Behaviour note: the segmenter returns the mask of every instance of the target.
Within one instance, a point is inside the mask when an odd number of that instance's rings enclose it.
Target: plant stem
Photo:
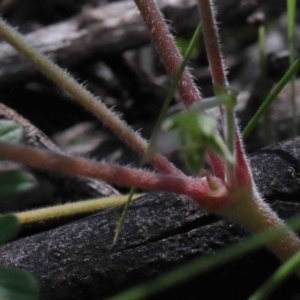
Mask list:
[[[226,111],[226,120],[228,132],[227,133],[227,145],[235,143],[235,149],[236,161],[235,172],[231,172],[230,168],[226,166],[226,181],[229,192],[228,197],[231,199],[226,202],[230,204],[225,206],[220,214],[231,218],[244,226],[253,233],[261,232],[276,226],[285,226],[282,221],[262,199],[256,189],[246,157],[243,150],[243,145],[239,135],[239,131],[237,126],[235,130],[235,137],[236,141],[232,140],[232,122],[234,119],[234,115],[230,105],[225,105]],[[198,0],[200,11],[206,48],[212,74],[214,84],[219,88],[226,90],[228,84],[219,45],[217,28],[211,0]],[[269,248],[282,260],[286,260],[296,253],[300,248],[300,241],[295,234],[288,230],[287,234],[279,240],[269,244]]]
[[[179,84],[187,64],[190,57],[198,40],[202,30],[201,25],[199,24],[196,29],[192,38],[190,42],[187,50],[172,83],[171,87],[170,87],[165,101],[158,117],[150,138],[146,156],[150,154],[154,151],[152,149],[154,141],[160,128],[162,122],[165,117],[166,117],[167,111],[170,105],[175,93],[176,89]]]
[[[182,64],[182,57],[177,47],[165,21],[154,0],[134,0],[147,26],[152,39],[168,72],[171,76],[175,77]],[[194,103],[201,100],[201,96],[187,68],[185,68],[178,86],[178,90],[185,105],[189,106]],[[210,155],[209,153],[211,167],[214,168],[219,165],[219,161],[216,155]],[[220,167],[217,171],[221,171]]]
[[[214,177],[215,183],[219,188],[211,190],[206,178],[199,178],[195,179],[184,176],[179,176],[163,175],[140,170],[133,169],[97,162],[91,161],[84,159],[75,158],[60,154],[52,153],[26,146],[13,145],[0,142],[0,158],[22,163],[34,168],[60,172],[72,175],[84,176],[99,179],[120,185],[131,186],[150,190],[163,191],[167,191],[187,195],[195,199],[201,205],[208,209],[212,207],[224,204],[224,198],[226,195],[226,189],[218,179]]]
[[[199,24],[196,29],[187,50],[181,63],[178,71],[176,75],[168,92],[167,96],[156,122],[151,134],[148,145],[146,153],[142,158],[140,163],[141,167],[147,159],[152,156],[155,151],[154,146],[154,141],[160,128],[161,124],[167,113],[167,109],[168,109],[173,98],[177,87],[186,66],[198,39],[200,35],[201,31],[201,25]],[[135,192],[135,188],[131,188],[128,198],[123,210],[116,229],[113,244],[115,244],[120,234],[123,225],[133,196]],[[185,176],[183,173],[181,176]]]
[[[226,110],[225,108],[226,116],[226,144],[229,151],[232,155],[234,153],[235,145],[235,126],[234,109],[235,108],[230,105],[226,105]],[[234,164],[229,162],[226,159],[225,167],[226,179],[226,183],[230,186],[232,186],[235,180],[234,175]],[[226,97],[231,97],[230,95]]]
[[[222,57],[220,47],[218,32],[216,23],[215,18],[215,14],[210,0],[198,0],[199,9],[203,28],[203,32],[205,43],[206,50],[208,58],[213,80],[214,85],[218,87],[225,88],[228,86],[228,82],[226,76],[225,68]]]
[[[171,76],[175,77],[179,69],[182,62],[182,57],[178,49],[165,21],[154,0],[134,0],[147,26],[153,42],[154,42],[162,60],[168,72]],[[193,103],[200,100],[201,98],[200,92],[194,83],[193,78],[186,67],[179,82],[178,90],[184,103],[188,106]]]
[[[104,104],[81,85],[72,77],[68,73],[52,62],[49,58],[42,54],[36,49],[24,41],[23,37],[0,17],[0,35],[8,42],[24,55],[28,59],[42,72],[81,104],[85,108],[92,113],[109,128],[130,147],[141,155],[145,154],[148,144],[146,140],[145,140],[131,128],[113,112],[109,109]],[[161,155],[157,154],[149,160],[162,172],[172,174],[183,174],[177,168]]]
[[[268,299],[268,298],[273,291],[277,288],[289,277],[298,269],[300,268],[300,251],[293,256],[285,263],[280,267],[278,269],[268,280],[268,281],[264,284],[251,296],[250,296],[248,300],[261,300]]]
[[[288,40],[290,55],[289,59],[290,63],[290,66],[292,66],[294,62],[295,58],[295,35],[294,37],[295,29],[296,5],[296,0],[287,0],[288,22]],[[293,76],[291,80],[291,101],[292,123],[292,130],[293,136],[296,136],[298,132],[298,121],[297,117],[298,113],[298,109],[296,101],[296,93],[295,80],[295,76]]]
[[[130,205],[133,199],[135,194],[136,188],[132,187],[130,190],[129,194],[127,197],[122,213],[116,228],[114,237],[113,242],[114,245],[117,241],[120,234],[125,221],[125,219],[129,210]]]
[[[293,233],[268,205],[262,200],[260,195],[255,191],[250,191],[247,189],[243,191],[241,189],[233,198],[230,206],[224,208],[222,214],[238,222],[252,233],[259,233],[277,226],[286,227],[287,234],[269,244],[268,247],[277,257],[283,261],[287,260],[300,250],[300,241],[297,236]],[[300,276],[300,269],[298,273]]]
[[[294,75],[300,67],[300,58],[296,59],[292,65],[289,69],[281,79],[275,86],[266,98],[256,113],[249,122],[245,128],[243,132],[243,138],[246,138],[258,123],[265,113],[265,112],[272,103],[276,98],[281,91],[288,82]]]
[[[82,201],[54,206],[38,209],[31,210],[23,212],[14,213],[18,221],[21,225],[28,224],[39,222],[46,222],[47,220],[60,219],[58,218],[68,217],[76,215],[81,215],[89,213],[93,213],[104,209],[122,205],[126,202],[128,196],[118,196],[102,198]],[[132,199],[136,199],[143,195],[139,194],[136,194]]]
[[[205,43],[206,51],[208,58],[213,81],[213,82],[217,89],[219,88],[226,91],[228,84],[225,68],[222,57],[220,47],[218,32],[216,23],[215,14],[213,8],[212,1],[208,0],[198,0],[199,9],[203,28],[203,32]],[[235,124],[234,109],[230,107],[225,105],[226,115],[226,141],[227,147],[233,151],[235,144],[234,140],[236,135],[234,133],[236,129]],[[226,162],[225,167],[226,178],[226,182],[228,185],[232,185],[235,179],[234,177],[233,166],[228,162]],[[223,111],[221,107],[221,113],[223,116]]]
[[[267,96],[268,92],[267,87],[268,89],[267,76],[267,67],[266,46],[266,28],[265,24],[261,24],[258,29],[259,35],[259,42],[260,64],[260,77],[262,90],[261,93],[263,99]],[[267,145],[271,144],[272,140],[271,129],[271,125],[270,114],[269,110],[266,110],[264,115],[263,122],[264,133],[265,143]]]

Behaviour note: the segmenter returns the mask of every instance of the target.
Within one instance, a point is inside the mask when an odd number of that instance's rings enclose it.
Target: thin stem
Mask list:
[[[215,19],[215,14],[210,0],[198,0],[198,4],[200,9],[200,14],[203,28],[203,32],[205,43],[206,50],[208,58],[213,80],[214,86],[226,88],[228,86],[228,82],[226,76],[225,65],[224,67],[223,59],[221,53],[218,32],[217,27]]]
[[[213,171],[213,173],[216,177],[221,179],[224,183],[225,181],[225,165],[224,160],[220,158],[220,157],[213,152],[209,152],[207,156],[207,161],[208,163],[211,167]]]
[[[114,183],[119,185],[132,186],[144,189],[160,191],[167,191],[190,196],[194,199],[201,205],[208,209],[217,205],[224,205],[224,199],[226,196],[226,189],[217,178],[214,179],[218,185],[218,189],[211,190],[205,178],[199,178],[195,179],[187,177],[164,175],[102,163],[67,156],[62,154],[52,153],[26,146],[13,145],[0,142],[0,158],[22,163],[34,168],[42,169],[65,173],[71,175],[76,175],[89,177],[103,180],[107,182]]]
[[[92,213],[108,208],[119,206],[125,203],[127,199],[127,195],[123,196],[118,196],[102,198],[90,200],[81,201],[54,206],[38,209],[31,210],[23,212],[14,213],[18,221],[21,225],[37,223],[38,222],[45,222],[49,220],[57,219],[61,219],[61,218]],[[132,199],[136,199],[142,196],[142,194],[137,194]]]
[[[120,234],[125,221],[126,216],[129,210],[130,205],[135,195],[136,188],[131,188],[128,196],[127,197],[124,208],[123,210],[117,226],[115,231],[114,240],[113,238],[113,243],[114,245],[117,241]]]
[[[280,267],[278,269],[269,279],[266,283],[261,286],[252,296],[250,296],[248,300],[260,300],[269,299],[270,294],[284,282],[289,277],[298,269],[300,268],[300,251],[293,256],[285,263]]]
[[[265,24],[261,24],[259,27],[259,41],[260,63],[260,77],[262,90],[261,92],[262,98],[266,97],[268,93],[267,89],[268,85],[267,80],[267,67],[266,46],[266,28]],[[272,140],[271,131],[271,126],[270,113],[267,109],[264,115],[263,122],[264,133],[265,143],[267,145],[271,144]]]
[[[155,126],[153,130],[149,141],[149,145],[147,150],[147,154],[151,154],[152,150],[153,143],[156,137],[162,122],[166,115],[169,107],[174,96],[176,89],[179,84],[187,64],[194,49],[195,45],[198,40],[202,30],[201,29],[201,24],[199,24],[196,29],[192,38],[190,42],[187,50],[182,61],[173,81],[171,87],[170,87],[165,101],[156,122]]]
[[[213,82],[216,88],[220,88],[224,90],[228,87],[228,83],[227,79],[226,72],[221,53],[218,32],[216,22],[215,13],[213,9],[212,1],[208,0],[198,0],[198,1],[203,29],[203,33],[205,42],[206,51],[208,58],[212,76]],[[235,135],[234,133],[236,129],[235,126],[235,121],[234,111],[231,107],[225,105],[226,115],[226,143],[229,149],[233,151],[235,145],[234,141]],[[234,181],[233,166],[228,162],[226,162],[225,170],[226,176],[226,181],[228,185],[232,185]],[[221,112],[223,115],[223,111],[221,107]]]
[[[226,113],[226,121],[227,119],[226,126],[226,144],[229,151],[232,155],[234,153],[235,145],[235,125],[234,110],[234,106],[229,105],[225,105],[226,109],[225,111]],[[226,177],[226,181],[228,185],[232,186],[233,182],[231,182],[235,179],[234,174],[234,164],[226,160],[225,167]],[[229,94],[227,97],[231,97]]]
[[[288,40],[290,55],[289,59],[291,67],[294,62],[295,58],[295,35],[294,37],[295,29],[296,5],[296,0],[287,0],[288,22]],[[291,101],[292,123],[292,130],[293,136],[296,136],[298,131],[298,118],[297,120],[298,109],[296,101],[296,93],[295,80],[295,76],[293,76],[291,80]]]
[[[183,60],[177,73],[168,92],[166,99],[163,104],[163,106],[158,117],[150,138],[146,153],[142,158],[141,163],[141,167],[147,159],[147,158],[153,156],[154,148],[153,150],[154,141],[160,128],[161,124],[167,113],[167,109],[168,109],[173,98],[177,87],[186,66],[194,48],[199,37],[201,32],[201,25],[199,24],[196,29],[186,52],[184,56]],[[135,192],[135,188],[131,188],[128,198],[123,210],[116,229],[114,238],[113,243],[115,244],[119,236],[127,214],[133,196]],[[180,176],[186,176],[183,172]]]
[[[284,87],[288,82],[294,75],[300,67],[300,59],[298,58],[292,65],[289,69],[268,95],[256,113],[249,122],[245,128],[243,132],[243,138],[246,138],[255,127],[263,116],[268,108],[273,102]]]
[[[168,72],[172,76],[176,76],[182,64],[182,57],[177,47],[165,21],[154,0],[134,0],[147,26],[152,39]],[[192,78],[192,77],[187,68],[185,68],[178,86],[178,90],[185,105],[188,106],[200,100],[201,100],[201,95]],[[210,161],[211,159],[212,167],[218,163],[213,161],[216,156],[211,156]]]
[[[134,0],[147,26],[153,42],[154,42],[162,60],[167,70],[170,75],[175,77],[179,69],[182,62],[182,57],[177,47],[165,21],[154,0]],[[190,73],[186,67],[178,84],[178,90],[181,96],[184,103],[188,106],[193,103],[200,100],[201,96],[199,91],[194,82]]]
[[[104,104],[81,85],[65,71],[52,62],[49,58],[42,54],[36,49],[27,43],[20,34],[9,25],[0,17],[0,35],[8,42],[24,55],[28,59],[42,72],[54,82],[63,89],[85,108],[92,113],[135,151],[142,155],[145,154],[148,144],[146,140],[145,140],[131,128],[113,112],[107,108]],[[182,174],[179,170],[166,159],[160,155],[157,154],[149,160],[160,170],[163,172],[173,174]]]
[[[235,150],[236,148],[235,155],[236,166],[235,171],[235,184],[240,188],[249,187],[253,185],[253,180],[250,166],[247,159],[243,148],[242,139],[240,136],[240,132],[236,130],[235,135],[236,133],[235,144],[236,142]]]
[[[277,225],[284,226],[284,224],[271,209],[261,198],[256,190],[242,145],[242,140],[240,139],[238,127],[235,128],[235,145],[236,165],[234,175],[230,170],[226,169],[226,183],[230,183],[228,187],[229,191],[230,205],[224,206],[224,210],[219,213],[229,217],[243,225],[249,230],[254,233],[269,229]],[[203,28],[203,33],[204,37],[214,84],[222,90],[226,89],[228,84],[220,50],[214,12],[212,6],[212,1],[208,0],[198,0]],[[269,247],[280,259],[285,260],[295,254],[300,248],[300,241],[295,234],[288,230],[288,233],[281,239],[269,244]],[[227,128],[231,128],[234,115],[230,105],[225,105],[226,111],[226,118]],[[227,143],[232,145],[231,135],[227,135]],[[236,183],[242,183],[243,185],[239,185]],[[241,175],[241,178],[235,175]]]

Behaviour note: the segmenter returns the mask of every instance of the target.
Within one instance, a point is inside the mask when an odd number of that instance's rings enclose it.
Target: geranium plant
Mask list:
[[[256,188],[244,149],[240,131],[234,114],[235,94],[230,88],[227,78],[220,47],[213,3],[209,0],[198,0],[205,44],[217,100],[220,105],[220,113],[223,127],[221,132],[217,132],[215,121],[203,111],[199,113],[190,108],[195,103],[202,100],[199,90],[195,85],[192,77],[187,68],[183,72],[178,85],[178,90],[182,100],[187,108],[187,112],[172,120],[171,127],[178,130],[181,142],[187,147],[183,153],[195,176],[188,176],[178,169],[161,154],[154,151],[148,151],[149,143],[133,130],[112,111],[106,108],[104,104],[78,83],[68,74],[25,42],[21,36],[1,19],[0,21],[0,35],[10,43],[37,66],[41,71],[98,118],[136,152],[143,156],[156,168],[157,172],[153,172],[86,160],[43,151],[29,147],[9,144],[0,141],[0,158],[23,163],[34,168],[38,168],[97,178],[112,183],[150,190],[168,191],[189,196],[198,203],[200,207],[210,212],[224,216],[238,222],[253,233],[258,233],[276,226],[284,226],[283,222],[262,198]],[[175,77],[182,63],[182,57],[154,0],[134,0],[149,30],[150,35],[169,74]],[[269,249],[276,254],[278,258],[284,261],[288,259],[300,250],[300,239],[288,229],[286,234],[281,238],[268,244]],[[204,161],[209,165],[209,169],[205,170],[201,169]],[[187,131],[182,123],[190,123]]]

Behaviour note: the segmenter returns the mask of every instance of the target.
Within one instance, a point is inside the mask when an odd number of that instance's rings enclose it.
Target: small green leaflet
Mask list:
[[[204,113],[190,110],[182,112],[166,119],[163,125],[163,129],[175,129],[179,137],[180,149],[182,151],[182,155],[193,174],[198,175],[204,163],[205,154],[207,150],[211,150],[215,152],[219,155],[225,158],[228,162],[233,163],[233,157],[216,131],[217,123],[215,119]]]
[[[36,186],[37,182],[33,175],[27,172],[19,170],[9,170],[0,172],[0,199],[18,193],[26,191]],[[21,142],[23,135],[23,129],[21,125],[13,121],[9,120],[0,120],[0,141],[8,143],[17,143]]]
[[[35,281],[32,276],[23,271],[15,269],[12,269],[0,266],[0,299],[15,300],[38,300],[38,290],[37,285]],[[17,218],[13,215],[4,215],[0,217],[0,245],[6,242],[16,235],[19,229],[19,224]]]
[[[37,182],[33,175],[24,171],[15,170],[11,171],[6,171],[0,172],[0,199],[17,193],[24,192],[36,186]]]
[[[0,141],[10,143],[18,143],[22,140],[23,134],[23,130],[22,126],[15,122],[10,120],[0,120]]]
[[[38,289],[37,284],[33,277],[27,273],[21,270],[7,268],[0,266],[0,299],[15,300],[38,300]]]
[[[7,214],[0,217],[0,244],[3,244],[8,241],[12,238],[18,233],[19,229],[19,224],[17,218],[13,215],[11,215]]]

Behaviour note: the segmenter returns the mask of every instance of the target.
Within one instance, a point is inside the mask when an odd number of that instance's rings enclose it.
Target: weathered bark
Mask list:
[[[112,246],[115,227],[122,208],[105,210],[94,215],[58,228],[12,242],[0,248],[0,261],[2,265],[18,267],[28,271],[35,275],[40,285],[40,299],[100,299],[172,269],[200,256],[212,253],[225,246],[241,240],[247,233],[239,225],[212,215],[202,210],[192,201],[185,197],[160,193],[152,193],[133,203],[126,219],[123,232],[117,244]],[[268,277],[279,264],[276,258],[266,250],[261,250],[224,266],[165,293],[161,298],[167,296],[173,299],[182,299],[187,296],[191,299],[207,298],[212,299],[244,299]],[[298,149],[300,145],[300,139],[294,139],[282,144],[258,151],[251,159],[254,176],[260,190],[266,199],[283,218],[287,218],[300,212],[299,196],[300,192],[300,155]],[[290,299],[291,295],[300,292],[299,281],[293,277],[276,295],[277,299]]]

